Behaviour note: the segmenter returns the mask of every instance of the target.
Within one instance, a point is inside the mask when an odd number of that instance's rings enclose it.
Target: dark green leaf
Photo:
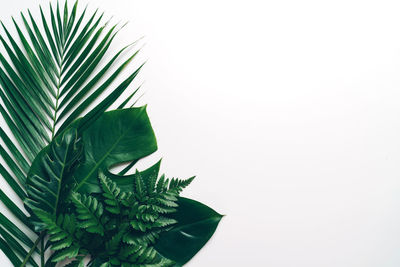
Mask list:
[[[24,157],[11,140],[8,135],[4,132],[2,128],[0,128],[0,137],[3,141],[8,149],[16,160],[19,166],[20,166],[24,173],[28,173],[30,167],[28,163]]]
[[[196,201],[185,198],[179,198],[178,203],[179,206],[177,212],[170,216],[179,222],[173,226],[171,230],[161,233],[159,239],[156,241],[155,248],[161,255],[174,261],[179,265],[184,265],[204,246],[214,233],[222,217],[222,216],[210,208]]]
[[[7,243],[20,257],[24,258],[28,253],[13,236],[12,236],[0,226],[0,234],[6,241],[7,239]],[[34,261],[32,257],[31,256],[28,260],[29,263],[35,267],[38,267],[38,264]]]
[[[87,8],[87,5],[84,10],[78,20],[72,31],[72,32],[68,38],[68,40],[65,46],[65,51],[67,51],[67,50],[72,42],[72,41],[77,33],[80,26],[85,16]],[[92,18],[94,18],[97,12],[97,10],[96,10],[93,15]],[[88,21],[87,25],[90,24]],[[73,25],[72,23],[71,28]],[[88,25],[87,27],[89,27]]]
[[[29,247],[31,247],[35,244],[34,243],[25,233],[21,231],[19,227],[18,227],[6,217],[1,213],[0,214],[0,225],[3,227],[10,233],[24,244]]]
[[[60,38],[60,33],[58,33],[62,31],[62,29],[63,28],[59,29],[58,28],[53,8],[51,3],[49,3],[50,14],[51,20],[51,24],[53,31],[53,35],[55,42],[57,46],[58,51],[58,55],[59,55],[61,59],[63,56],[62,46]]]
[[[75,162],[80,155],[81,151],[81,146],[78,142],[78,134],[76,128],[72,127],[54,140],[51,144],[41,151],[35,159],[29,172],[26,184],[26,189],[29,197],[25,200],[25,204],[32,210],[39,210],[48,214],[49,214],[54,220],[58,210],[58,205],[62,198],[63,190],[67,190],[67,185],[65,179],[66,174],[72,171]],[[42,230],[43,225],[42,222],[36,220],[32,222],[37,230]]]
[[[43,98],[47,103],[49,105],[54,108],[54,105],[51,98],[49,92],[51,92],[51,88],[47,87],[43,81],[35,70],[11,35],[8,31],[4,24],[2,24],[3,28],[6,33],[9,40],[11,44],[14,49],[16,56],[14,54],[8,46],[5,40],[0,36],[1,41],[6,49],[8,54],[12,60],[13,63],[21,75],[23,75],[34,89],[36,89]],[[42,89],[47,88],[47,91]],[[18,58],[17,60],[16,55]]]
[[[35,156],[34,157],[35,154],[29,145],[29,143],[26,139],[26,136],[24,136],[12,120],[5,110],[1,104],[0,105],[0,114],[1,114],[10,130],[21,146],[23,150],[27,156],[30,160],[33,160]]]
[[[156,151],[157,147],[156,140],[148,117],[146,111],[145,107],[106,112],[83,133],[82,140],[84,144],[84,163],[78,167],[74,174],[74,179],[78,182],[74,190],[87,193],[100,192],[98,177],[99,171],[107,171],[114,165],[142,158]]]
[[[15,20],[13,17],[13,21],[16,28],[22,44],[27,54],[28,58],[32,64],[32,67],[38,75],[42,83],[52,95],[54,97],[55,97],[55,93],[52,87],[51,83],[53,82],[52,79],[52,75],[47,72],[42,64],[34,52]]]
[[[20,266],[22,262],[21,261],[18,257],[10,247],[4,240],[5,239],[0,238],[0,248],[8,258],[14,266]]]
[[[102,236],[104,235],[104,227],[101,222],[101,217],[103,213],[103,207],[102,203],[99,203],[97,199],[91,196],[82,195],[78,193],[74,192],[71,195],[71,199],[74,204],[76,208],[77,216],[79,222],[79,227],[83,228],[87,231],[91,233],[96,233]]]

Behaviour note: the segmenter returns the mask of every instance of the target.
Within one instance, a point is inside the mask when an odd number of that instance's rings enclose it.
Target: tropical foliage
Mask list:
[[[213,234],[221,218],[219,214],[201,203],[178,196],[180,192],[193,181],[193,177],[186,180],[168,179],[163,175],[159,176],[160,161],[146,170],[126,175],[139,160],[157,151],[157,142],[146,111],[146,107],[133,107],[137,89],[130,88],[143,63],[118,84],[114,85],[115,80],[135,58],[139,51],[135,51],[116,66],[119,58],[124,56],[129,46],[124,47],[105,60],[114,39],[120,28],[103,19],[104,15],[97,11],[90,13],[87,8],[78,13],[78,1],[70,9],[66,1],[62,8],[57,1],[55,8],[50,4],[48,11],[41,7],[38,20],[28,9],[27,14],[21,13],[21,23],[13,22],[19,41],[15,40],[6,26],[2,23],[4,34],[0,39],[4,52],[0,54],[0,111],[3,122],[0,131],[0,154],[2,159],[0,174],[24,205],[18,205],[0,189],[0,200],[13,216],[7,216],[0,212],[0,248],[14,266],[53,266],[67,258],[73,259],[67,266],[85,266],[85,258],[90,257],[89,266],[182,266],[200,250]],[[118,175],[110,171],[113,167],[125,163],[125,167]],[[109,111],[117,101],[122,104]],[[20,230],[21,223],[30,233]]]

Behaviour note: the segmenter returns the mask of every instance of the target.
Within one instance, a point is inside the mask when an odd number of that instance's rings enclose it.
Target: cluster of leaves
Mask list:
[[[169,226],[178,223],[175,219],[169,218],[167,215],[176,211],[179,192],[191,182],[193,178],[186,180],[173,179],[169,181],[162,176],[158,181],[156,172],[149,176],[136,172],[132,182],[132,191],[127,192],[120,189],[117,184],[103,173],[99,173],[99,182],[103,192],[96,196],[89,195],[72,192],[64,205],[70,205],[69,213],[59,214],[56,219],[49,218],[48,214],[44,214],[36,209],[36,213],[45,224],[46,229],[48,229],[50,245],[55,252],[51,259],[56,262],[63,260],[67,257],[90,254],[94,259],[110,266],[172,266],[176,263],[159,255],[153,246],[158,238],[160,233],[167,230]],[[77,260],[70,264],[79,266],[81,260]]]
[[[121,49],[98,71],[98,68],[116,35],[116,24],[105,32],[108,22],[101,26],[103,15],[96,11],[87,17],[87,7],[78,15],[78,1],[70,12],[65,1],[63,16],[58,1],[55,9],[50,3],[49,20],[40,7],[42,30],[29,10],[27,16],[21,13],[26,34],[13,18],[21,45],[16,43],[6,27],[2,25],[9,42],[0,35],[0,42],[7,53],[0,55],[0,114],[5,123],[0,129],[0,154],[6,166],[0,165],[0,174],[23,202],[29,217],[0,189],[0,199],[14,216],[10,218],[0,213],[0,248],[15,266],[39,266],[33,255],[38,254],[40,258],[40,266],[53,266],[66,258],[75,259],[67,266],[84,266],[84,256],[91,255],[90,267],[103,266],[182,266],[200,250],[213,234],[221,218],[219,214],[197,201],[179,197],[181,190],[190,184],[193,178],[186,180],[158,178],[160,162],[146,170],[126,176],[139,160],[157,151],[157,143],[145,107],[134,108],[130,103],[137,91],[128,88],[143,65],[141,65],[116,87],[112,87],[115,80],[135,57],[137,50],[109,75],[107,74],[128,46]],[[111,172],[112,167],[126,163],[125,168],[117,174]],[[18,220],[30,232],[26,234],[16,226]],[[107,111],[118,99],[121,103],[115,110]],[[50,258],[45,254],[51,248]]]

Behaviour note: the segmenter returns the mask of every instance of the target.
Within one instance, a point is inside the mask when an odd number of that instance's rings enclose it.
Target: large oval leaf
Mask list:
[[[100,170],[104,172],[109,170],[112,166],[126,162],[138,160],[156,151],[157,147],[156,139],[148,117],[146,111],[146,107],[134,108],[111,111],[105,113],[87,129],[82,133],[82,139],[84,146],[84,159],[82,164],[78,167],[74,173],[74,179],[76,183],[74,187],[74,191],[85,193],[96,193],[101,191],[98,182],[98,173]]]
[[[181,266],[188,262],[208,241],[214,233],[222,217],[222,216],[207,206],[199,202],[185,198],[179,198],[178,202],[179,206],[177,212],[172,215],[173,218],[179,222],[174,225],[172,229],[161,234],[155,245],[156,250],[163,256],[176,262],[177,266]]]

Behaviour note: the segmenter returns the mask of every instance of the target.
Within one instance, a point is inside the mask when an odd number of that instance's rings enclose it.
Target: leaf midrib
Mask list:
[[[53,122],[51,133],[51,138],[53,141],[55,134],[55,129],[57,122],[57,114],[59,106],[60,93],[61,85],[61,80],[63,68],[61,67],[65,64],[65,60],[64,53],[62,53],[61,58],[61,62],[60,66],[57,66],[57,71],[58,80],[56,88],[57,90],[55,100],[56,102],[54,111]],[[65,48],[65,43],[63,48],[62,46],[62,48],[63,52],[66,47]]]
[[[81,186],[86,183],[86,182],[91,176],[101,165],[106,159],[112,151],[120,141],[121,139],[125,137],[125,135],[130,131],[126,130],[116,141],[111,147],[105,154],[95,165],[90,172],[86,175],[84,179],[82,179],[80,183],[75,187],[75,191],[78,191]],[[130,130],[132,126],[128,128]]]
[[[58,203],[59,202],[61,189],[62,179],[64,172],[66,164],[65,164],[67,157],[68,153],[68,149],[64,156],[63,162],[63,166],[60,175],[60,180],[58,184],[57,193],[56,203],[55,204],[53,213],[54,215],[57,211]]]

